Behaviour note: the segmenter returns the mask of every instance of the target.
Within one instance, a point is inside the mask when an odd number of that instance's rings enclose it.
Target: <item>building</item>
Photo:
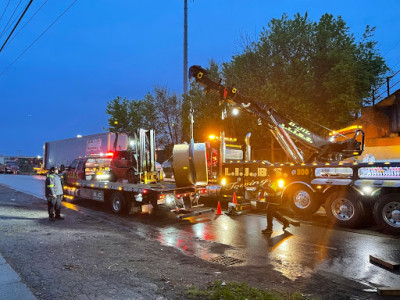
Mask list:
[[[361,117],[354,121],[351,125],[361,126],[365,134],[365,150],[361,159],[365,158],[366,155],[371,154],[378,160],[400,161],[400,89],[374,105],[363,108],[361,112]]]

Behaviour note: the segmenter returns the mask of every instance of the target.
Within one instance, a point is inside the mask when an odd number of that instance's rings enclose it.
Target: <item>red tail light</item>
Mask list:
[[[145,188],[142,192],[143,194],[147,194],[148,192],[147,188],[146,190]]]
[[[105,154],[107,155],[105,156],[112,157],[114,156],[114,153],[112,152],[109,152]]]

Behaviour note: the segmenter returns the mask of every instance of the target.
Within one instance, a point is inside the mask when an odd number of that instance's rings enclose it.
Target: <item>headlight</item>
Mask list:
[[[173,195],[169,194],[167,196],[166,194],[165,201],[166,205],[168,206],[172,206],[174,204],[175,200]]]
[[[281,180],[278,180],[278,186],[279,188],[283,188],[285,184],[284,180],[283,179],[279,179]]]
[[[366,186],[362,188],[362,192],[366,195],[370,195],[372,192],[372,188],[368,186]]]
[[[221,183],[222,186],[225,186],[226,184],[226,178],[222,178]]]

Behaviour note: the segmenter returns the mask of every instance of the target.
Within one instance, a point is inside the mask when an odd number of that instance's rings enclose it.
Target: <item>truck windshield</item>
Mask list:
[[[110,166],[112,158],[89,158],[86,163],[86,168],[93,168],[108,167]]]

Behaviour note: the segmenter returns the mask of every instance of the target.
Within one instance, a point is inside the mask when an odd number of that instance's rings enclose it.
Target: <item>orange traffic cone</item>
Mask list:
[[[236,194],[234,191],[233,196],[232,203],[237,205],[237,201]]]
[[[222,214],[221,209],[220,201],[218,201],[217,209],[216,214],[217,215],[221,215]]]

